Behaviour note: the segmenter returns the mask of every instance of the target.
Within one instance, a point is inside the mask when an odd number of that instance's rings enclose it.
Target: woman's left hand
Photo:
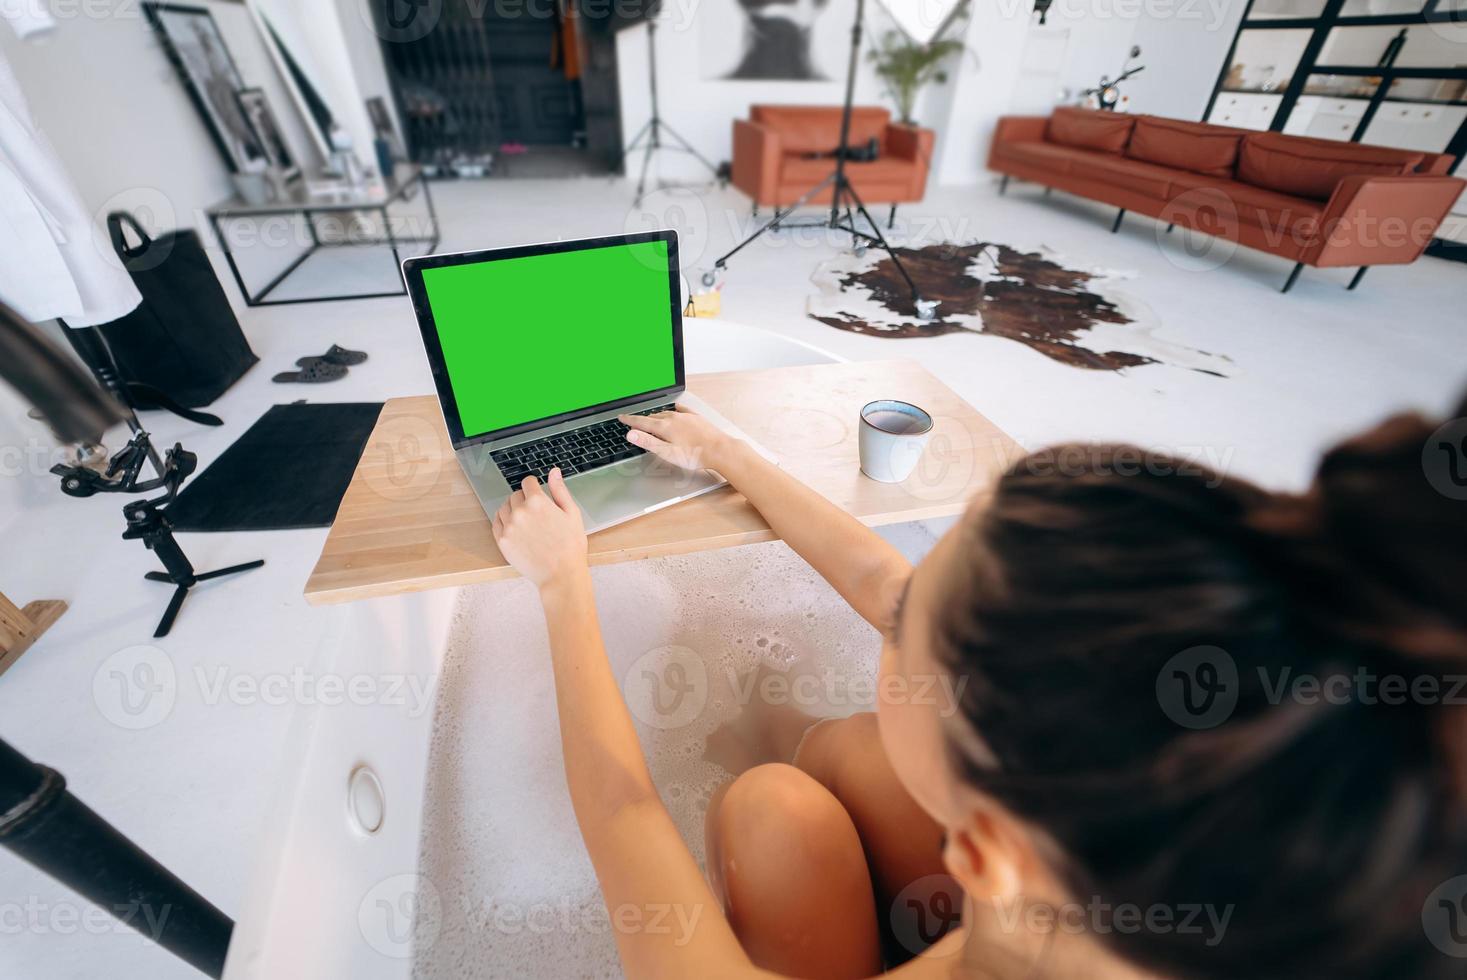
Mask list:
[[[520,490],[516,490],[492,519],[492,533],[504,556],[514,568],[540,588],[587,567],[587,542],[581,513],[565,483],[558,466],[549,473],[546,485],[549,494],[541,492],[539,482],[532,476],[526,478]]]

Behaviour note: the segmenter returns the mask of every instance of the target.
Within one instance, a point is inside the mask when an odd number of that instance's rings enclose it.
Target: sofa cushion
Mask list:
[[[794,105],[753,105],[750,111],[751,121],[764,125],[778,132],[782,149],[788,153],[833,152],[840,143],[841,107]],[[882,107],[858,106],[853,108],[849,144],[854,147],[869,142],[871,138],[883,139],[890,117],[889,111]]]
[[[1122,156],[1093,151],[1077,151],[1070,173],[1081,178],[1095,180],[1151,197],[1164,200],[1169,196],[1172,178],[1176,170]]]
[[[1072,107],[1058,107],[1053,111],[1046,129],[1047,140],[1058,144],[1118,154],[1123,151],[1131,135],[1136,117],[1118,113]]]
[[[1170,208],[1191,212],[1211,212],[1215,219],[1225,225],[1235,220],[1281,235],[1286,233],[1301,244],[1314,240],[1320,225],[1325,206],[1318,200],[1283,194],[1239,181],[1197,174],[1177,172],[1173,179]],[[1169,221],[1175,217],[1165,211],[1161,217]]]
[[[1349,143],[1290,137],[1276,133],[1256,133],[1243,138],[1236,177],[1242,182],[1293,196],[1327,200],[1342,177],[1354,175],[1399,175],[1412,172],[1422,159],[1422,153]]]
[[[1086,151],[1051,143],[1037,142],[1015,142],[1005,143],[995,147],[995,152],[999,157],[1013,160],[1026,165],[1044,169],[1062,175],[1070,172],[1074,160],[1084,155]]]
[[[1127,156],[1159,165],[1219,177],[1233,177],[1241,140],[1249,131],[1151,116],[1139,116],[1126,151]]]
[[[916,163],[907,159],[892,157],[884,157],[878,160],[865,162],[848,161],[845,170],[852,180],[864,182],[887,183],[900,183],[912,181],[916,170]],[[835,160],[830,157],[807,158],[798,156],[785,156],[779,175],[781,183],[795,183],[812,186],[829,176],[835,170]]]

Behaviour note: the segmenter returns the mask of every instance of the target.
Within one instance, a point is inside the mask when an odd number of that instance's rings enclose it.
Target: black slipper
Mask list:
[[[348,371],[346,367],[323,362],[319,362],[311,364],[303,365],[301,370],[293,372],[289,371],[276,374],[271,380],[278,383],[323,383],[341,379],[347,375]]]
[[[365,362],[368,358],[368,354],[364,352],[351,350],[333,344],[331,348],[323,355],[303,357],[297,360],[297,365],[305,367],[308,363],[321,362],[343,366],[354,366]]]

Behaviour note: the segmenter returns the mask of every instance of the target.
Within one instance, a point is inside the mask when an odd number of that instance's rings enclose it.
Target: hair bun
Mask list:
[[[1444,492],[1422,461],[1444,427],[1417,415],[1398,415],[1330,450],[1322,461],[1311,489],[1304,497],[1276,498],[1261,509],[1249,523],[1273,537],[1287,539],[1293,553],[1292,586],[1308,591],[1303,601],[1314,608],[1314,621],[1330,634],[1415,661],[1425,673],[1467,667],[1467,502]],[[1466,401],[1456,414],[1467,430]]]

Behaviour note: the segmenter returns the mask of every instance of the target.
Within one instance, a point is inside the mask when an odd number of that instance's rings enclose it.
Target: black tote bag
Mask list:
[[[178,229],[151,239],[131,214],[120,211],[109,214],[106,222],[113,246],[142,296],[142,304],[124,317],[100,326],[120,371],[121,379],[131,385],[138,408],[161,407],[146,391],[150,386],[184,407],[208,406],[258,360],[244,336],[196,232]],[[140,244],[128,246],[123,225],[129,226]]]

